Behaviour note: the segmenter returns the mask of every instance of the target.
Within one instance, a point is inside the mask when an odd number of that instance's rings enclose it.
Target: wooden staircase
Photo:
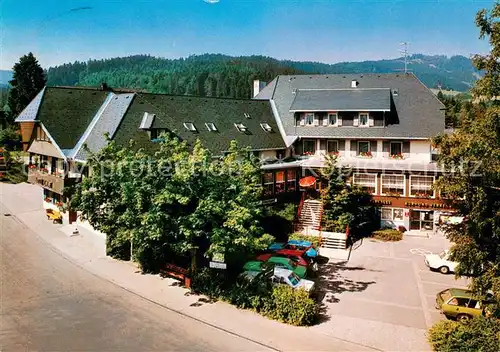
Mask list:
[[[299,207],[299,211],[296,226],[296,231],[306,232],[309,230],[321,230],[321,223],[322,219],[323,207],[322,202],[318,200],[309,199],[301,201],[301,207]]]

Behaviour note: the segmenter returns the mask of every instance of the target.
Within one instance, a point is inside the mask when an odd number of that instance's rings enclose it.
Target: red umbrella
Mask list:
[[[299,185],[304,188],[310,187],[315,185],[316,181],[316,179],[312,176],[308,176],[299,180]]]

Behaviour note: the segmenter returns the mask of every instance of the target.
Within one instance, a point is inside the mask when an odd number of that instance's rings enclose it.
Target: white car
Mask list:
[[[269,277],[274,284],[284,284],[290,286],[295,289],[299,289],[301,288],[309,292],[313,291],[314,286],[314,282],[306,279],[301,279],[292,271],[284,268],[280,268],[276,267],[272,272],[272,275]],[[268,276],[264,272],[249,271],[245,271],[239,276],[251,282],[259,275],[263,275]]]
[[[449,259],[450,255],[449,250],[445,250],[439,254],[429,254],[425,255],[425,263],[429,268],[435,270],[439,270],[443,274],[447,274],[450,272],[454,272],[458,264],[457,262],[454,262]]]
[[[285,284],[295,289],[303,289],[310,293],[314,287],[314,282],[310,280],[301,279],[291,270],[283,268],[275,268],[271,279],[272,283]]]

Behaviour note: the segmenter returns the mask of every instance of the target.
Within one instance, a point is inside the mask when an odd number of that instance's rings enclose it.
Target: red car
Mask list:
[[[308,267],[309,265],[308,261],[303,258],[302,256],[298,255],[293,255],[295,254],[290,255],[279,253],[281,251],[279,251],[275,253],[267,253],[257,256],[256,260],[264,262],[268,260],[272,257],[284,257],[288,258],[294,262],[296,264],[301,266]]]

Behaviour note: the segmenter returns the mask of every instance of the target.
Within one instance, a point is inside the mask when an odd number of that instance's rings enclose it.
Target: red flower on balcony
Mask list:
[[[44,173],[48,173],[48,169],[46,168],[40,168],[40,172]]]
[[[332,151],[327,153],[330,155],[334,155],[338,156],[339,154],[339,152],[337,151]]]
[[[399,153],[400,154],[390,154],[390,158],[393,159],[397,159],[401,160],[405,158],[404,157],[403,154]]]
[[[47,197],[43,200],[48,203],[52,203],[52,198],[48,197]]]
[[[361,152],[358,154],[362,157],[364,157],[371,158],[373,156],[371,151],[366,151],[368,152]]]
[[[30,169],[35,169],[38,167],[34,164],[29,164],[28,167]]]
[[[308,156],[310,156],[314,154],[315,153],[311,152],[307,151],[308,152],[304,152],[303,155]]]

